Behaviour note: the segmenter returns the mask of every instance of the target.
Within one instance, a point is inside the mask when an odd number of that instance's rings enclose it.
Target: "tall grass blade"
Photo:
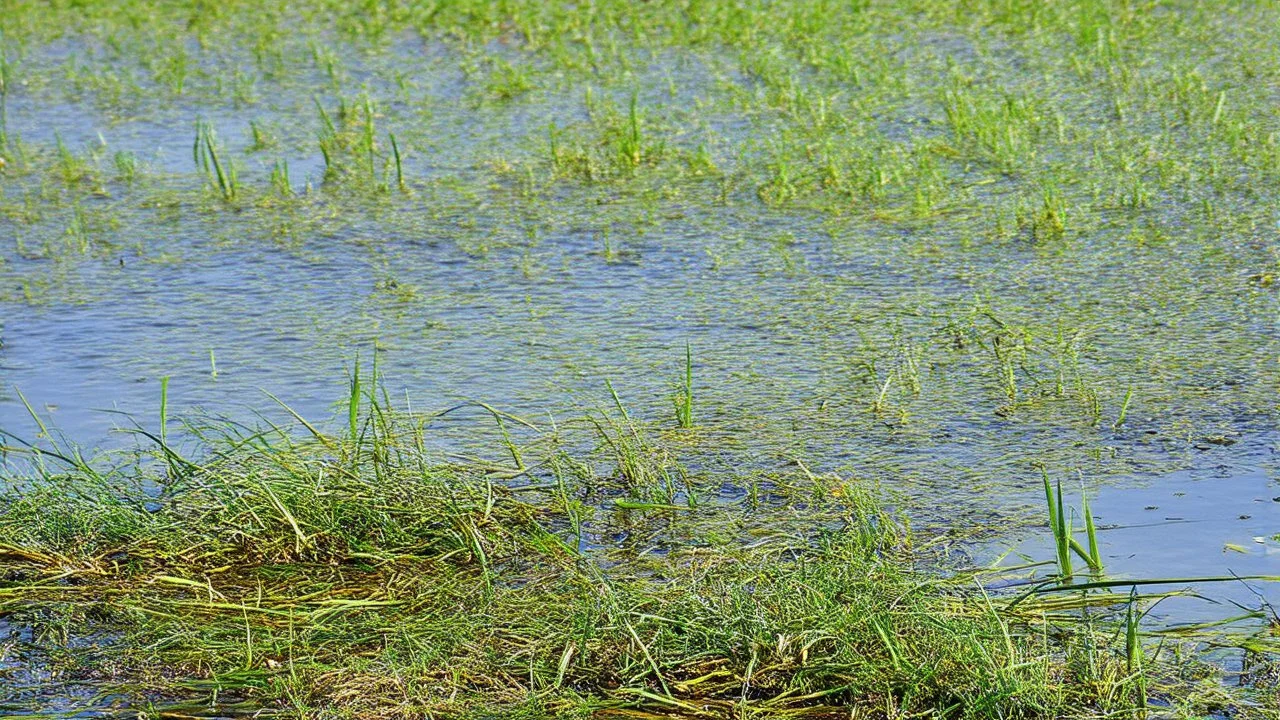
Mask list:
[[[159,437],[162,444],[167,444],[167,424],[168,394],[169,376],[163,376],[160,380],[159,431]]]
[[[1057,528],[1055,532],[1055,540],[1060,572],[1064,582],[1069,582],[1074,574],[1071,559],[1072,522],[1065,508],[1060,480],[1056,484],[1056,491],[1055,495]]]
[[[1119,429],[1125,422],[1133,395],[1133,388],[1131,387],[1127,390],[1123,399],[1121,408],[1118,417],[1113,425],[1113,429]]]
[[[351,445],[353,454],[355,452],[359,437],[359,416],[361,392],[360,363],[358,353],[355,359],[349,387],[348,410],[348,439]]]
[[[405,185],[402,166],[402,159],[397,140],[393,133],[389,133],[388,136],[392,152],[395,168],[398,188],[405,190]]]
[[[1128,605],[1127,604],[1125,625],[1127,670],[1134,683],[1136,716],[1140,718],[1146,718],[1147,696],[1147,686],[1144,665],[1144,653],[1138,633],[1138,626],[1141,616],[1136,609],[1138,600],[1137,589],[1132,588]]]
[[[675,399],[677,423],[678,427],[686,429],[693,427],[693,394],[692,385],[693,371],[691,349],[691,345],[686,342],[686,358],[683,381],[678,394]]]
[[[1090,567],[1093,572],[1098,573],[1103,570],[1103,563],[1101,557],[1095,520],[1091,512],[1087,495],[1082,492],[1082,512],[1084,516],[1088,546],[1088,558]]]

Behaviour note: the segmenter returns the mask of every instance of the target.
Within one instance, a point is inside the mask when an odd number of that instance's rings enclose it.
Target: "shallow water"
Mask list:
[[[375,50],[334,40],[335,76],[303,39],[282,41],[290,63],[272,73],[246,64],[253,87],[236,92],[223,54],[201,53],[189,88],[177,96],[97,36],[73,35],[23,48],[24,85],[7,102],[7,130],[27,145],[27,170],[0,175],[0,429],[31,439],[37,431],[16,391],[65,436],[88,447],[118,446],[122,413],[153,424],[161,377],[170,377],[170,413],[286,418],[261,391],[273,392],[310,419],[331,416],[356,356],[377,358],[391,394],[425,411],[473,398],[534,419],[570,418],[608,402],[608,379],[638,418],[667,426],[687,342],[694,354],[697,421],[714,441],[691,451],[710,467],[777,467],[799,457],[817,470],[837,470],[883,488],[930,530],[952,532],[975,553],[1014,544],[1032,558],[1048,559],[1038,467],[1091,489],[1112,572],[1126,577],[1276,573],[1280,507],[1274,456],[1280,348],[1276,294],[1276,190],[1207,130],[1201,104],[1179,125],[1162,121],[1159,92],[1137,81],[1116,102],[1152,104],[1111,120],[1092,80],[1073,76],[1056,48],[973,28],[874,40],[890,60],[866,62],[862,85],[810,67],[774,83],[768,57],[744,58],[727,49],[635,51],[628,71],[589,79],[496,42],[477,48],[398,36]],[[995,171],[959,140],[938,98],[952,65],[990,87],[1046,106],[1024,159],[1036,171]],[[622,116],[631,91],[670,154],[705,147],[720,179],[701,178],[677,161],[588,180],[546,167],[551,123],[588,151],[606,154],[610,113]],[[908,155],[881,206],[825,200],[820,190],[775,204],[772,152],[798,163],[825,143]],[[317,103],[351,136],[360,133],[360,97],[373,98],[383,174],[388,130],[405,143],[409,195],[360,187],[361,157],[345,157],[347,175],[328,180],[314,139],[324,130]],[[249,190],[228,208],[191,165],[195,119],[211,122]],[[1036,172],[1056,173],[1074,230],[1046,241],[1014,219]],[[1136,55],[1135,72],[1160,89],[1167,54],[1245,52],[1174,37]],[[494,101],[489,63],[497,56],[529,64],[537,84],[511,101]],[[485,445],[493,430],[473,415],[433,424],[437,442]],[[1203,56],[1209,107],[1220,84],[1254,111],[1266,98],[1241,97],[1234,64]],[[813,107],[787,110],[789,87],[830,99],[833,110],[867,122],[844,130]],[[1211,616],[1213,605],[1176,598],[1156,611],[1170,624]],[[55,148],[58,139],[97,176],[64,182]],[[294,199],[274,198],[268,180],[275,160],[289,160]],[[143,165],[133,184],[114,178],[112,155],[131,151]],[[1138,209],[1123,205],[1131,179],[1146,176],[1152,197]],[[252,119],[276,138],[268,148],[250,152]],[[936,171],[919,168],[922,147],[941,141]],[[1220,599],[1258,605],[1252,592],[1222,586]],[[1274,72],[1275,47],[1266,45],[1256,73]],[[1262,137],[1276,124],[1259,110],[1252,127]],[[1280,603],[1277,584],[1255,585],[1264,599]],[[801,179],[820,176],[818,162],[794,170]],[[939,197],[915,200],[935,175]],[[122,76],[140,89],[111,94]],[[817,137],[786,134],[801,125]],[[1218,176],[1195,175],[1213,162]]]
[[[1239,576],[1242,580],[1206,583],[1182,581],[1142,588],[1148,592],[1184,592],[1161,600],[1145,616],[1151,628],[1175,627],[1239,616],[1260,609],[1270,622],[1276,609],[1263,604],[1275,602],[1274,583],[1242,579],[1258,575],[1274,575],[1280,559],[1280,540],[1273,531],[1280,521],[1280,497],[1272,472],[1225,463],[1214,470],[1176,472],[1140,487],[1104,487],[1090,502],[1098,527],[1099,544],[1108,579],[1135,579],[1217,577]],[[1044,531],[1018,531],[992,545],[1001,552],[1013,549],[1001,564],[1010,565],[1023,560],[1042,560],[1053,555],[1052,542],[1045,543]],[[1079,508],[1078,493],[1067,491],[1067,501]],[[1082,561],[1077,569],[1088,580]]]

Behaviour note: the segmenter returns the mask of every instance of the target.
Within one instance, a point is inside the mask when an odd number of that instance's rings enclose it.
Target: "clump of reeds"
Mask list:
[[[228,202],[235,201],[239,192],[239,184],[234,163],[220,155],[220,148],[215,131],[209,123],[202,120],[196,123],[195,139],[193,143],[193,159],[197,169],[206,175],[221,197]]]
[[[1059,574],[1063,582],[1070,582],[1074,575],[1072,557],[1073,553],[1084,561],[1092,573],[1101,573],[1103,568],[1095,521],[1089,507],[1087,494],[1082,492],[1082,504],[1081,513],[1084,519],[1087,542],[1087,548],[1075,539],[1072,516],[1075,510],[1064,504],[1061,481],[1052,486],[1047,471],[1042,474],[1048,514],[1049,524],[1053,535]]]

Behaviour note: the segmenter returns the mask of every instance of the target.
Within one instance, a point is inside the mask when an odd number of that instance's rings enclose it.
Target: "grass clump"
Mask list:
[[[93,644],[93,651],[59,655],[61,677],[103,679],[104,667],[129,700],[162,708],[219,707],[306,717],[532,716],[830,717],[932,715],[957,718],[1090,716],[1132,707],[1133,673],[1142,674],[1142,694],[1164,692],[1168,663],[1142,656],[1132,600],[1123,615],[1125,633],[1049,622],[1041,612],[1004,612],[1006,602],[919,569],[907,528],[881,509],[866,489],[832,476],[778,477],[766,491],[776,508],[800,524],[760,534],[753,541],[712,544],[700,539],[744,530],[749,520],[744,502],[728,499],[697,505],[607,502],[626,495],[635,467],[661,451],[628,416],[606,428],[606,453],[575,459],[550,436],[517,449],[504,424],[502,435],[519,468],[515,476],[483,461],[448,462],[425,449],[425,418],[396,415],[353,378],[351,410],[339,435],[324,434],[307,422],[303,439],[277,428],[252,433],[228,426],[186,428],[201,441],[184,455],[163,440],[116,469],[101,469],[55,450],[35,456],[28,474],[12,478],[0,504],[0,614],[33,629],[42,646],[58,644],[55,628]],[[789,500],[790,486],[808,489]],[[645,535],[639,547],[624,538]]]
[[[235,201],[239,193],[240,186],[234,165],[226,157],[220,158],[220,146],[213,126],[202,120],[197,122],[195,138],[193,145],[193,160],[198,170],[202,171],[226,203]]]
[[[1061,481],[1052,487],[1046,471],[1043,476],[1043,483],[1047,506],[1049,523],[1053,536],[1060,579],[1066,584],[1070,584],[1074,575],[1072,560],[1073,553],[1086,563],[1091,573],[1101,573],[1103,568],[1095,520],[1090,510],[1087,495],[1082,492],[1082,505],[1081,514],[1084,520],[1088,548],[1076,540],[1073,528],[1073,519],[1074,509],[1064,504]]]

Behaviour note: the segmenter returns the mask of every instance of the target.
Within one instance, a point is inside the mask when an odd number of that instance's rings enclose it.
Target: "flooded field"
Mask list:
[[[569,715],[1045,717],[1140,713],[1273,717],[1280,570],[1277,393],[1280,388],[1280,53],[1275,3],[848,2],[302,3],[0,3],[0,415],[7,489],[0,503],[0,629],[0,692],[3,712],[234,713],[262,710],[299,717],[542,717]],[[894,632],[833,610],[882,596],[842,575],[794,576],[807,555],[896,587],[947,582],[910,619],[947,609],[961,622],[1013,623],[947,630],[1005,657],[984,659],[1012,690],[982,694],[993,680],[922,668],[975,665],[945,644],[895,652]],[[531,606],[617,582],[590,639],[561,639]],[[1049,518],[1060,483],[1078,590],[1029,611],[1019,593],[1068,581]],[[407,603],[441,622],[416,635],[405,616],[377,616]],[[490,607],[491,626],[447,620],[460,602]],[[324,505],[335,498],[387,510],[379,520]],[[357,699],[351,688],[384,674],[401,683]],[[311,575],[355,564],[374,581]],[[1045,641],[1025,662],[1012,638]],[[448,566],[447,583],[405,589]],[[851,659],[886,652],[874,674]],[[834,642],[863,632],[878,650]],[[306,667],[291,643],[310,632]],[[489,587],[464,601],[454,583]],[[742,620],[742,637],[710,637]],[[359,647],[358,663],[325,654]]]

